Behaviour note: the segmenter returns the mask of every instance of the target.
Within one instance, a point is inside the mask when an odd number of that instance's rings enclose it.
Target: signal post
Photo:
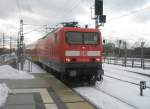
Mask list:
[[[103,15],[103,0],[95,0],[95,9],[94,7],[95,11],[95,17],[91,18],[95,20],[95,28],[99,28],[99,26],[104,26],[104,23],[106,23],[106,15]]]

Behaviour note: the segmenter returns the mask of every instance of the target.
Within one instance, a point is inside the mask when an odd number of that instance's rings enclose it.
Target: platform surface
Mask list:
[[[35,78],[36,79],[26,80],[0,80],[0,82],[5,82],[7,85],[12,91],[9,95],[7,101],[7,102],[3,108],[1,109],[96,109],[72,90],[65,85],[60,81],[55,78],[54,76],[49,73],[46,74],[34,74]]]

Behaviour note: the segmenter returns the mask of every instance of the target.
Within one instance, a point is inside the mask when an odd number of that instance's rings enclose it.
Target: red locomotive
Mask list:
[[[72,26],[64,25],[66,26],[62,27],[56,29],[49,33],[45,36],[37,41],[37,43],[32,46],[32,50],[31,49],[30,53],[32,52],[32,57],[33,61],[40,63],[44,65],[56,72],[57,72],[57,76],[59,76],[61,80],[72,78],[69,80],[76,80],[79,82],[87,82],[91,85],[94,85],[97,79],[101,80],[102,76],[104,73],[102,67],[102,53],[103,49],[102,44],[102,39],[100,31],[98,29],[82,28],[75,26],[70,27]]]

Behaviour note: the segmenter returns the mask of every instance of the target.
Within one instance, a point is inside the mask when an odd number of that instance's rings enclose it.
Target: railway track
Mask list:
[[[125,80],[122,80],[122,79],[111,76],[107,75],[103,75],[106,77],[110,78],[124,82],[132,84],[139,86],[140,86],[140,84],[133,82]],[[148,86],[146,87],[150,89],[150,86]]]
[[[128,105],[126,106],[132,107],[128,109],[139,109],[139,108],[135,106],[132,104],[131,104],[128,102],[122,99],[111,94],[107,92],[102,90],[99,88],[95,86],[96,87],[88,87],[93,89],[91,90],[97,90],[99,92],[103,93],[105,95],[109,96],[114,99],[122,103]],[[84,98],[91,104],[95,107],[97,108],[95,109],[103,109],[103,108],[98,106],[94,103],[92,102],[87,98],[81,94],[74,90],[75,92],[79,94],[82,98]],[[99,86],[101,83],[103,82],[99,83]]]
[[[103,94],[112,98],[120,102],[121,103],[125,104],[126,105],[132,109],[138,109],[140,108],[135,105],[124,99],[120,97],[118,97],[108,92],[103,90],[98,87],[96,87],[97,85],[94,87],[88,87],[93,89],[91,90],[97,90],[99,92],[103,93]],[[119,78],[107,75],[104,75],[104,77],[106,77],[117,80],[123,82],[135,85],[140,87],[141,86],[137,83],[125,80],[123,80]],[[89,98],[87,98],[81,94],[80,95],[77,91],[73,90],[76,92],[83,98],[86,99],[87,103],[88,102],[95,107],[97,108],[95,109],[101,109],[103,108],[96,106],[98,105],[94,103],[89,100]],[[150,89],[150,86],[147,86],[148,89]],[[100,85],[103,81],[98,84]]]
[[[133,108],[134,109],[140,109],[135,106],[131,104],[126,101],[122,100],[122,99],[111,94],[104,91],[97,87],[94,87],[95,90],[96,88],[96,90],[101,92],[104,93],[104,94],[109,96],[127,105]]]
[[[137,72],[126,70],[125,71],[137,74],[148,77],[150,77],[150,75]]]
[[[99,83],[94,87],[88,87],[93,89],[91,90],[97,90],[99,92],[103,93],[103,94],[112,98],[120,102],[121,103],[125,104],[126,105],[132,109],[139,109],[139,107],[138,107],[132,103],[131,103],[127,100],[120,97],[116,96],[115,95],[103,90],[98,87],[98,85],[101,85],[103,81]],[[131,84],[141,87],[140,86],[138,83],[136,83],[130,81],[124,80],[114,77],[108,75],[104,75],[104,77],[106,77],[120,81]],[[76,92],[81,96],[86,99],[87,99],[88,103],[89,102],[96,107],[98,108],[96,109],[102,109],[102,108],[97,106],[97,104],[91,102],[89,98],[81,94],[80,94],[76,91],[74,92]],[[146,87],[150,89],[150,87],[148,86]],[[99,97],[98,95],[97,97]]]
[[[126,104],[131,107],[135,109],[139,109],[139,108],[135,106],[132,104],[131,104],[128,102],[124,100],[109,93],[100,89],[99,87],[94,87],[94,89],[98,90],[96,91],[100,91],[100,92],[105,94],[121,102]],[[106,77],[117,80],[127,83],[139,86],[140,88],[140,84],[133,82],[125,80],[122,80],[122,79],[111,76],[107,75],[104,75],[104,77]],[[150,86],[147,86],[148,89],[150,89]],[[99,84],[100,85],[102,82]]]

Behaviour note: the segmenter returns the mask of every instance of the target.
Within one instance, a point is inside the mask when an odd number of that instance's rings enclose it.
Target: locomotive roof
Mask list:
[[[68,31],[98,31],[98,29],[92,28],[87,28],[75,27],[64,27],[61,29]]]
[[[45,36],[39,39],[38,40],[46,38],[49,34],[54,32],[58,30],[60,28],[55,28],[55,29],[46,34]]]
[[[74,27],[58,27],[60,28],[55,28],[55,29],[48,33],[43,37],[38,40],[46,38],[49,34],[53,33],[60,30],[69,31],[79,31],[92,32],[98,32],[100,30],[93,28],[88,28]]]

